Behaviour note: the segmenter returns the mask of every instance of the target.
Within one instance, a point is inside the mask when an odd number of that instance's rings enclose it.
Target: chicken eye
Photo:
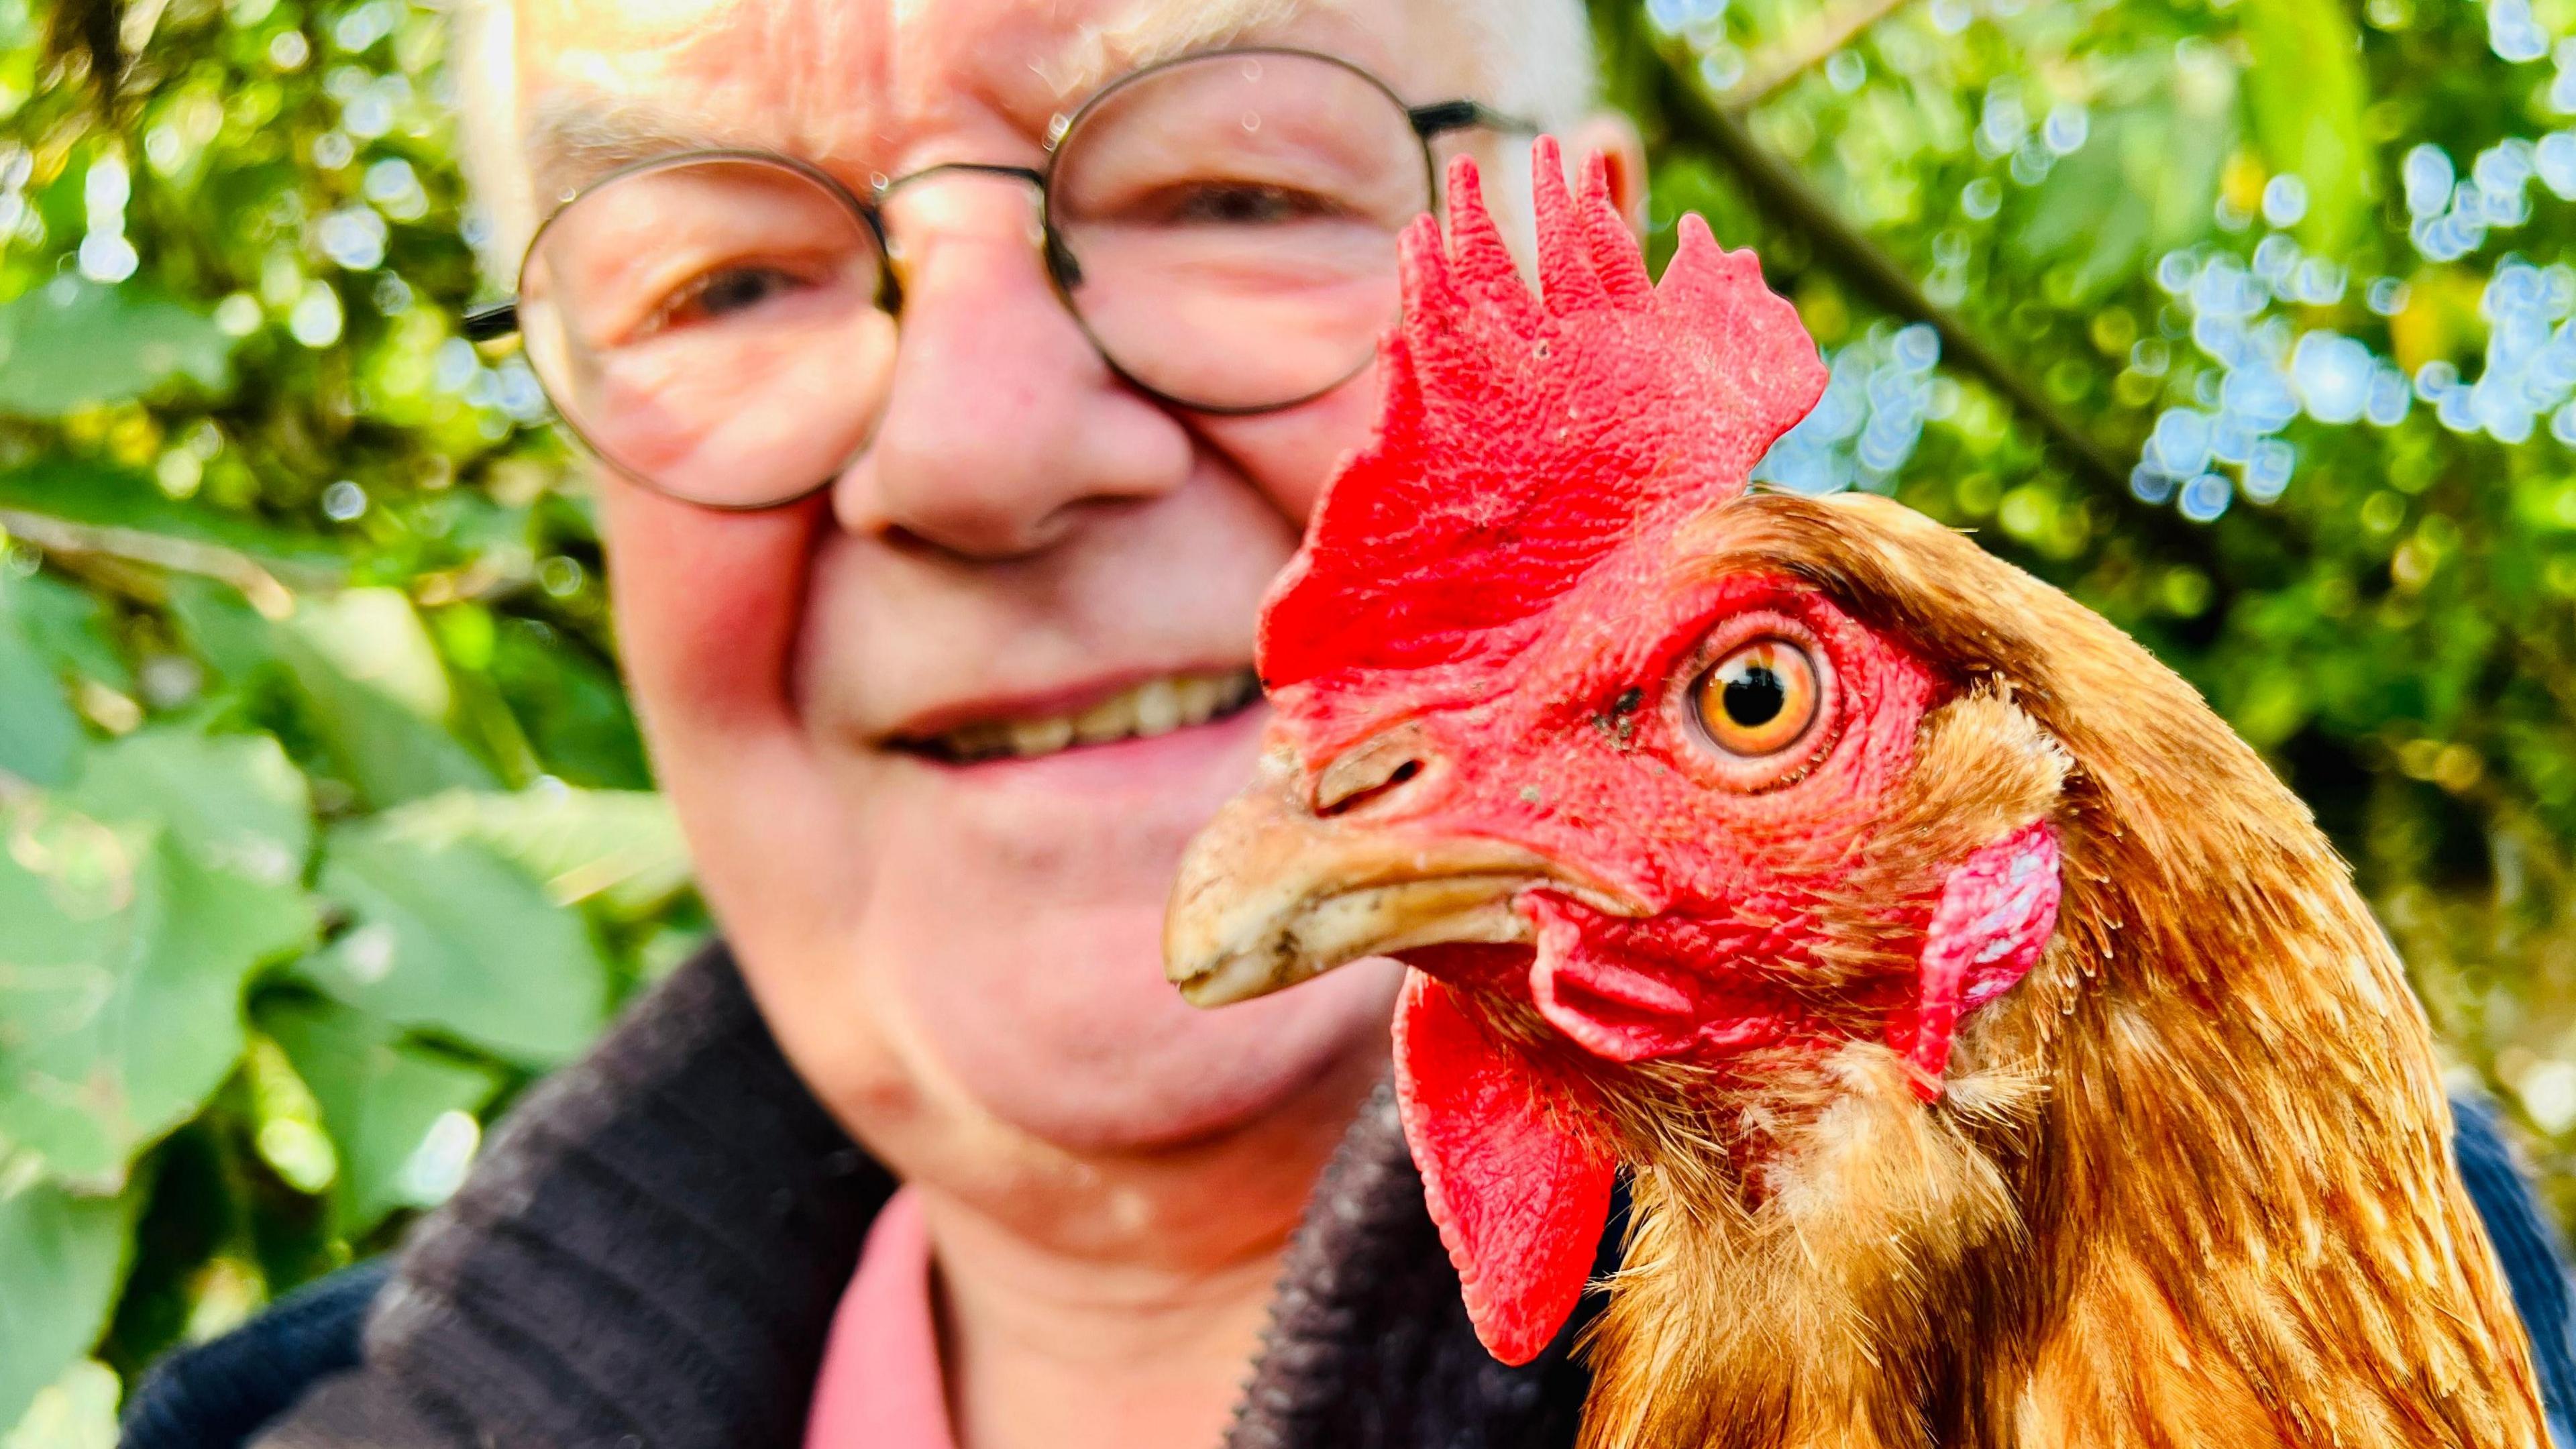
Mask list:
[[[1748,758],[1770,756],[1792,747],[1805,737],[1817,718],[1820,692],[1815,664],[1803,649],[1780,639],[1762,639],[1739,647],[1707,671],[1692,687],[1691,704],[1698,722],[1712,743],[1731,755]]]

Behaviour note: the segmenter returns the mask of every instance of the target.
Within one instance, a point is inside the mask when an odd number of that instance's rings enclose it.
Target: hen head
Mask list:
[[[2059,900],[2057,840],[2044,808],[2064,774],[2062,756],[2027,734],[1988,740],[2014,758],[1979,808],[1927,808],[1920,782],[1928,715],[1975,688],[1833,585],[1830,560],[1785,541],[1765,505],[1816,508],[1802,499],[1747,496],[1749,469],[1816,401],[1826,375],[1791,306],[1765,288],[1752,254],[1723,252],[1696,216],[1658,286],[1593,167],[1577,200],[1545,141],[1535,160],[1541,294],[1525,287],[1463,162],[1452,170],[1450,240],[1425,217],[1405,237],[1405,319],[1387,346],[1380,431],[1325,490],[1306,543],[1265,607],[1259,662],[1275,711],[1260,779],[1203,836],[1184,865],[1166,935],[1168,968],[1190,1001],[1211,1006],[1277,989],[1362,955],[1393,955],[1412,965],[1397,1023],[1398,1084],[1407,1133],[1481,1337],[1502,1360],[1526,1362],[1562,1327],[1590,1271],[1618,1162],[1638,1160],[1680,1096],[1744,1108],[1852,1042],[1876,1042],[1922,1100],[1938,1097],[1959,1019],[2019,980],[2051,933]]]

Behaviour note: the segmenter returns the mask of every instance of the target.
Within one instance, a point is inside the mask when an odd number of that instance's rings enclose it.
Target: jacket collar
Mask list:
[[[326,1445],[797,1446],[827,1330],[870,1223],[895,1184],[834,1125],[782,1058],[721,944],[700,954],[636,1005],[590,1055],[533,1089],[495,1132],[463,1189],[412,1231],[366,1326],[362,1367],[325,1382],[258,1442],[273,1449]],[[1478,1345],[1403,1140],[1390,1090],[1378,1090],[1325,1172],[1290,1255],[1263,1348],[1228,1439],[1229,1449],[1463,1449],[1571,1445],[1587,1380],[1567,1351],[1594,1304],[1532,1365],[1503,1367]],[[1616,1220],[1603,1264],[1615,1265]]]

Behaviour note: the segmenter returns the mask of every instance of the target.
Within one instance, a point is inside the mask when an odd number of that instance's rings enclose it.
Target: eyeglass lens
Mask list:
[[[1057,147],[1048,203],[1067,303],[1106,358],[1133,382],[1182,406],[1229,413],[1285,406],[1328,390],[1363,368],[1398,309],[1397,234],[1432,200],[1424,151],[1402,104],[1362,73],[1318,56],[1231,51],[1139,73],[1081,111]],[[897,342],[875,231],[841,191],[795,166],[758,157],[696,155],[627,173],[583,193],[541,231],[521,277],[520,320],[532,363],[560,414],[602,459],[650,487],[716,506],[752,507],[796,496],[831,478],[864,447],[890,388]],[[900,237],[905,207],[894,206],[885,224]]]

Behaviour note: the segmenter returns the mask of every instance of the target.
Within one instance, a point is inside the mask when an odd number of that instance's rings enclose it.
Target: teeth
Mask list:
[[[1154,680],[1139,686],[1132,692],[1136,734],[1145,737],[1154,737],[1169,733],[1182,724],[1181,695],[1170,680]]]
[[[1258,696],[1260,683],[1250,668],[1219,673],[1182,675],[1146,681],[1072,715],[970,724],[922,742],[931,752],[952,759],[968,761],[1012,756],[1026,758],[1052,754],[1077,744],[1101,744],[1129,738],[1153,738],[1237,711]]]
[[[1070,719],[1059,718],[1015,723],[1008,727],[1012,748],[1015,754],[1024,758],[1053,753],[1066,748],[1074,738],[1074,725]]]
[[[1076,716],[1073,723],[1076,738],[1085,745],[1109,742],[1128,736],[1133,720],[1133,706],[1129,696],[1122,694],[1102,701]]]
[[[1203,722],[1216,714],[1222,701],[1225,685],[1221,678],[1206,676],[1185,676],[1174,683],[1175,705],[1182,720]]]

